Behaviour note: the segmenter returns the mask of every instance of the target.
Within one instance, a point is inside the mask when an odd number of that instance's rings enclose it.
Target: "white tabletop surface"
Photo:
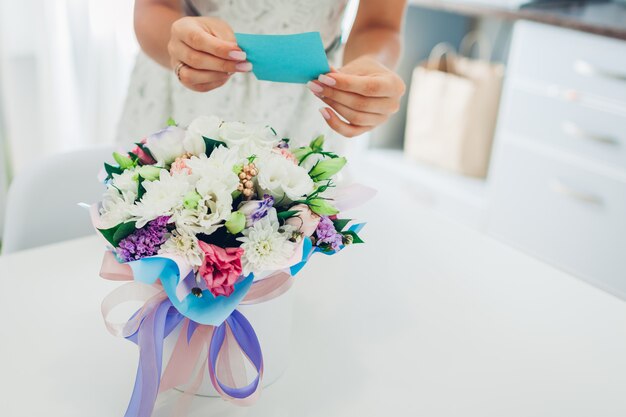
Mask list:
[[[291,367],[279,381],[264,390],[261,398],[253,408],[237,408],[216,398],[195,400],[192,416],[334,417],[407,416],[439,417],[626,417],[626,303],[581,281],[472,230],[467,229],[413,205],[410,194],[387,178],[373,183],[382,190],[376,199],[353,214],[370,222],[362,235],[368,244],[350,248],[339,256],[314,258],[295,284],[296,300],[294,340]],[[101,299],[118,284],[97,277],[104,246],[92,237],[0,257],[0,415],[10,417],[122,417],[129,399],[136,371],[137,351],[134,344],[107,334],[99,312]]]

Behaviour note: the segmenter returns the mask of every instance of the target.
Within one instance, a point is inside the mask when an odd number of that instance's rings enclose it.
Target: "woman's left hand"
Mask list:
[[[353,137],[366,132],[383,123],[400,108],[400,100],[405,91],[405,85],[402,79],[394,72],[381,64],[373,58],[368,56],[362,56],[350,62],[338,70],[324,75],[320,75],[318,80],[307,83],[310,90],[331,108],[321,108],[320,112],[330,127],[342,135],[348,137]],[[347,122],[340,119],[338,115],[342,116]]]

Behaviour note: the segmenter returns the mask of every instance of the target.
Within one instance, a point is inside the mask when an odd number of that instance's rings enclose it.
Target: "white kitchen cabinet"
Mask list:
[[[487,226],[489,233],[626,299],[626,42],[530,22],[519,22],[515,25],[490,174],[490,214]]]

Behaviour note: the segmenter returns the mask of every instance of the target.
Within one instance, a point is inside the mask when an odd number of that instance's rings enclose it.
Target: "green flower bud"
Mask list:
[[[328,200],[320,198],[315,198],[308,201],[308,205],[311,210],[315,213],[322,216],[331,216],[340,212],[335,207],[330,204]]]
[[[242,213],[238,211],[233,211],[228,219],[225,223],[225,226],[231,234],[237,234],[241,232],[245,228],[246,222],[246,216]]]
[[[313,167],[309,173],[310,177],[315,181],[321,181],[329,179],[340,171],[344,167],[347,162],[346,157],[339,157],[337,158],[328,158],[320,161]]]
[[[161,168],[154,166],[148,165],[144,165],[146,166],[142,166],[139,170],[139,175],[146,180],[151,181],[153,181],[159,179],[160,177]]]
[[[296,149],[292,151],[293,154],[299,162],[302,162],[304,158],[308,155],[309,155],[314,151],[309,147],[302,147]]]
[[[198,205],[198,203],[202,197],[201,196],[201,195],[194,191],[192,191],[187,193],[184,197],[183,204],[184,207],[188,209],[195,209]]]
[[[324,135],[320,135],[314,139],[310,144],[310,148],[315,151],[322,151],[324,143]]]
[[[134,163],[132,159],[117,152],[114,152],[113,155],[114,160],[117,162],[120,167],[121,168],[125,170],[133,167]]]

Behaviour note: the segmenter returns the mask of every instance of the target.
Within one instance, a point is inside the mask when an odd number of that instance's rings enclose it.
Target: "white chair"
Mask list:
[[[14,178],[8,193],[5,221],[5,227],[2,243],[3,255],[34,247],[93,234],[94,230],[87,210],[78,206],[79,202],[92,203],[100,200],[105,187],[98,181],[97,176],[104,162],[112,159],[113,147],[106,146],[65,153],[50,157],[25,169]]]

